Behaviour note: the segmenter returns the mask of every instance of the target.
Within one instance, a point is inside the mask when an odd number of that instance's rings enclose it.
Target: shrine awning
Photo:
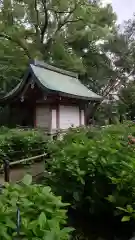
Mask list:
[[[77,74],[66,71],[47,64],[46,63],[35,60],[34,61],[30,63],[29,68],[26,74],[26,75],[20,83],[11,91],[7,94],[1,99],[0,100],[1,101],[7,100],[15,96],[19,93],[21,92],[25,85],[28,81],[28,78],[31,78],[42,90],[46,90],[46,89],[50,91],[59,93],[59,95],[68,95],[68,97],[79,98],[79,99],[90,100],[101,101],[102,97],[92,91],[82,84],[78,78]]]

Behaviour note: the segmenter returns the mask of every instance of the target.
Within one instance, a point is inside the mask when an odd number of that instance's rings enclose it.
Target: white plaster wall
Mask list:
[[[79,106],[66,106],[60,105],[59,111],[60,121],[60,129],[67,129],[71,127],[73,125],[74,127],[78,127],[80,124],[79,110]]]
[[[50,118],[51,120],[50,116],[51,112],[50,114],[50,110],[48,106],[43,106],[44,105],[40,106],[36,106],[36,127],[43,128],[48,128],[50,125]]]
[[[81,110],[81,125],[83,125],[84,127],[85,123],[85,119],[84,110]]]
[[[56,123],[56,109],[52,109],[52,129],[56,129],[57,128]]]

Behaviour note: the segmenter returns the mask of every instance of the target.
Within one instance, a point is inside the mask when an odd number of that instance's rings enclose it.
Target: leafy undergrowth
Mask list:
[[[33,156],[40,154],[42,154],[45,150],[47,139],[42,132],[34,130],[27,130],[17,129],[0,128],[0,159],[1,163],[3,163],[3,159],[7,159],[11,161],[14,161]]]
[[[3,240],[21,239],[24,240],[37,240],[44,239],[49,240],[53,239],[58,240],[69,240],[69,234],[72,229],[67,227],[65,227],[67,218],[66,213],[65,207],[69,204],[62,203],[61,198],[54,195],[51,191],[51,187],[45,187],[41,185],[32,184],[32,176],[26,175],[23,180],[21,185],[16,184],[14,185],[10,184],[6,184],[0,195],[0,239]],[[19,208],[21,217],[20,226],[18,230],[19,232],[19,237],[17,234],[17,208]]]
[[[55,193],[62,196],[64,201],[70,202],[72,209],[78,213],[86,219],[90,219],[92,215],[96,220],[101,219],[103,222],[106,217],[106,222],[112,221],[112,225],[117,221],[120,225],[122,221],[130,220],[129,211],[132,219],[135,215],[135,146],[128,144],[128,135],[135,135],[135,125],[131,123],[126,123],[122,125],[109,126],[104,128],[82,129],[71,129],[64,137],[62,141],[58,140],[49,144],[48,145],[48,150],[51,155],[51,159],[46,166],[46,170],[49,172],[49,176],[45,178],[45,182],[50,185]],[[126,217],[124,216],[126,211]]]

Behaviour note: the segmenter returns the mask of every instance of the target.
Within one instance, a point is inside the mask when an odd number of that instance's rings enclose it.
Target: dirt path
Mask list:
[[[33,176],[33,177],[42,173],[43,173],[45,168],[44,167],[44,162],[38,162],[36,163],[35,163],[31,165],[24,166],[13,169],[10,170],[10,182],[13,182],[20,181],[27,173]],[[0,174],[0,184],[3,184],[4,182],[4,174]]]

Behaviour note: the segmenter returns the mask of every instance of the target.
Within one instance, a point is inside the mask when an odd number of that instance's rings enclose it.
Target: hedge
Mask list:
[[[61,203],[61,197],[57,197],[51,192],[51,188],[47,186],[46,187],[41,185],[32,184],[32,176],[26,175],[22,181],[21,185],[15,184],[6,184],[2,191],[0,195],[0,240],[6,240],[19,239],[36,240],[40,239],[42,240],[46,239],[52,240],[50,239],[61,240],[68,240],[70,237],[69,233],[70,233],[72,229],[66,227],[67,218],[66,213],[66,206],[70,204]],[[20,222],[17,214],[17,209],[19,209],[20,215]]]
[[[41,131],[33,130],[13,129],[1,128],[0,131],[0,161],[2,164],[3,160],[3,159],[7,159],[11,161],[14,161],[33,156],[40,154],[41,154],[45,151],[47,139],[43,133]]]
[[[104,216],[109,216],[120,221],[124,221],[132,219],[134,222],[135,212],[135,145],[128,145],[128,135],[135,135],[135,124],[129,123],[122,124],[100,128],[94,128],[90,129],[88,128],[71,130],[65,135],[63,140],[58,140],[55,142],[48,143],[48,149],[51,155],[51,159],[46,166],[46,169],[49,173],[48,177],[45,177],[45,183],[50,185],[55,193],[62,196],[64,201],[70,202],[71,208],[89,218],[92,216],[96,217],[97,221],[101,218],[101,222],[104,221]]]

